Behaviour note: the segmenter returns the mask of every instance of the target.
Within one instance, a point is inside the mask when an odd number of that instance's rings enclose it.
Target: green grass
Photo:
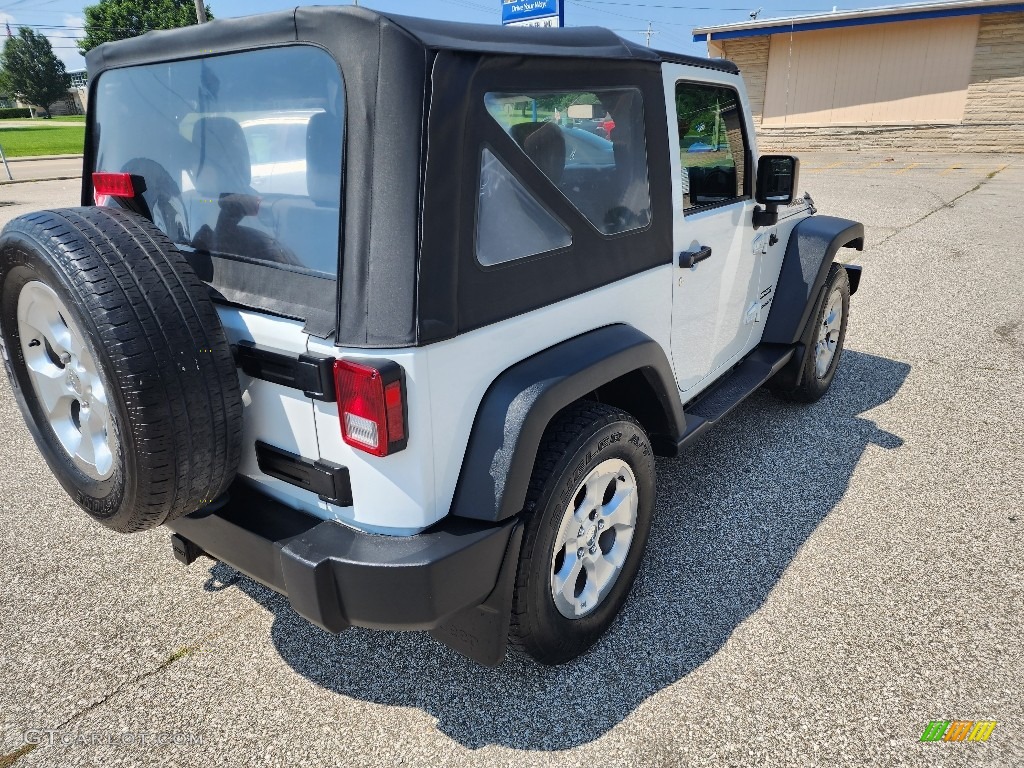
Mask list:
[[[685,150],[681,149],[680,154],[682,168],[695,167],[711,167],[715,166],[730,167],[735,165],[727,150],[696,152],[691,153]]]
[[[8,157],[42,156],[68,154],[82,154],[84,145],[84,126],[30,126],[4,127],[0,124],[0,145]]]
[[[161,664],[161,668],[164,668],[177,661],[190,655],[198,650],[198,647],[194,646],[184,646],[171,653],[165,661]]]

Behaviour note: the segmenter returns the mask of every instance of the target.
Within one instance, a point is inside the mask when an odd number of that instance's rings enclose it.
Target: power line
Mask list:
[[[84,26],[53,25],[25,23],[23,22],[20,23],[16,22],[16,27],[26,27],[42,29],[84,29]]]
[[[490,15],[495,13],[496,8],[489,6],[485,6],[465,0],[440,0],[443,2],[462,7],[475,10],[486,13]]]
[[[569,3],[585,8],[590,11],[626,19],[633,21],[649,22],[650,19],[628,14],[608,10],[590,5],[590,0],[568,0]],[[658,20],[658,24],[686,27],[692,27],[692,24],[683,24]]]
[[[59,14],[64,16],[71,15],[67,11],[49,10],[37,8],[32,8],[30,12],[34,14],[36,13]],[[0,12],[4,12],[10,10],[14,8],[14,6],[8,6],[3,8],[0,8]]]
[[[33,24],[25,23],[16,23],[17,28],[28,27],[32,29],[45,30],[63,30],[84,31],[88,29],[116,32],[135,32],[136,30],[132,28],[112,27],[98,25],[82,26],[58,25]]]
[[[625,0],[585,0],[589,4],[636,7],[688,11],[717,11],[748,12],[752,9],[747,7],[701,6],[689,6],[674,4],[666,4],[639,2],[629,2]],[[771,10],[782,12],[815,12],[815,9],[803,8],[777,8]]]

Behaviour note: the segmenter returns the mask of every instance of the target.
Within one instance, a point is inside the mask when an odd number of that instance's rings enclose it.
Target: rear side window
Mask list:
[[[642,96],[637,88],[519,93],[490,92],[485,95],[486,110],[549,180],[599,232],[610,235],[646,227],[651,216]]]
[[[129,172],[145,179],[144,198],[153,220],[182,250],[214,255],[236,261],[269,264],[293,271],[335,277],[338,265],[344,94],[338,67],[325,52],[309,46],[295,46],[106,71],[99,77],[95,99],[96,171]],[[258,288],[272,296],[272,285]]]
[[[572,245],[571,235],[567,227],[537,199],[527,189],[491,151],[485,148],[481,154],[480,195],[478,203],[475,246],[477,259],[483,266],[491,266]]]
[[[681,82],[676,85],[676,106],[679,131],[684,207],[685,211],[723,204],[743,198],[746,194],[746,142],[743,126],[743,116],[737,92],[729,87]]]

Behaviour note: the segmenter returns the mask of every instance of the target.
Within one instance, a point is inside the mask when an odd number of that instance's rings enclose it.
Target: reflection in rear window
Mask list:
[[[487,93],[484,98],[488,112],[556,188],[602,233],[608,235],[646,227],[651,217],[642,96],[636,88],[608,88],[589,91],[563,91],[519,93]]]
[[[338,67],[326,53],[313,47],[295,46],[112,70],[100,76],[95,99],[95,117],[98,139],[95,170],[132,173],[145,178],[144,197],[155,224],[185,250],[278,265],[296,271],[335,276],[337,272],[341,189],[341,162],[344,96]]]

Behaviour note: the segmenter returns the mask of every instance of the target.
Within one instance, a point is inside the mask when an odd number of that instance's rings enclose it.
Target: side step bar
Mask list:
[[[685,407],[686,430],[676,445],[681,449],[726,415],[740,403],[764,384],[792,359],[800,347],[780,344],[760,344],[751,354],[694,401]]]

